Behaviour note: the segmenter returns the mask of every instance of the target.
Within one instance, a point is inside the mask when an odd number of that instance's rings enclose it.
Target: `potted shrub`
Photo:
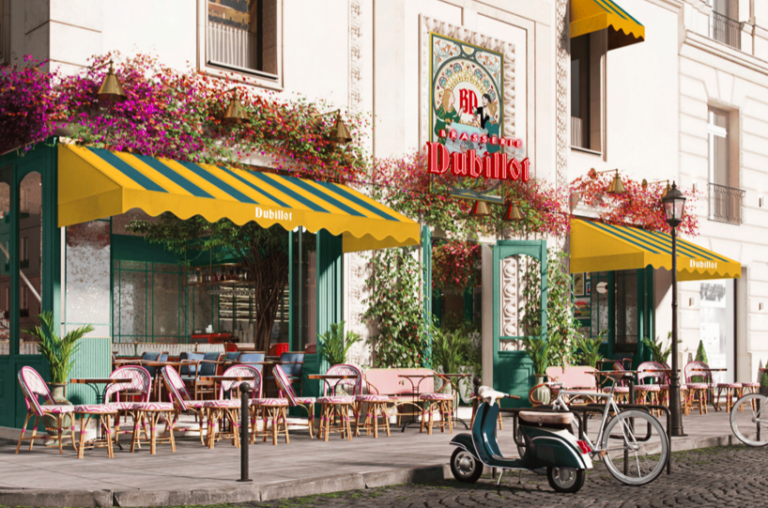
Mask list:
[[[579,357],[582,364],[588,366],[598,369],[598,364],[604,357],[599,351],[600,346],[604,341],[607,330],[602,330],[596,337],[592,338],[584,336],[580,337],[575,341],[577,349],[581,350]]]
[[[768,372],[762,371],[761,375],[760,386],[760,393],[763,395],[768,396]]]
[[[546,370],[549,366],[550,345],[546,340],[536,337],[525,337],[521,339],[524,351],[528,354],[533,364],[535,381],[536,388],[531,395],[532,399],[545,405],[549,403],[551,398],[551,393],[548,386],[537,386],[547,382]]]
[[[360,335],[352,331],[344,332],[345,321],[341,321],[343,322],[331,324],[330,329],[326,333],[318,335],[318,347],[321,357],[327,361],[331,366],[341,364],[347,363],[347,357],[350,347],[361,340]]]
[[[37,339],[38,352],[45,358],[49,369],[50,385],[54,403],[58,405],[69,405],[70,403],[66,398],[66,388],[68,378],[74,365],[73,357],[79,348],[79,339],[94,329],[90,324],[78,328],[69,332],[62,338],[55,334],[53,330],[53,317],[51,312],[44,312],[38,316],[41,325],[23,331]],[[52,428],[56,426],[55,420],[50,417],[46,417],[43,422],[46,428]],[[66,417],[62,425],[66,428],[71,426],[72,422]]]

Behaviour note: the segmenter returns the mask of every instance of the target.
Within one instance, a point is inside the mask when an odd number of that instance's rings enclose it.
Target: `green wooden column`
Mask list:
[[[342,237],[332,235],[324,230],[317,232],[316,238],[317,260],[317,335],[322,334],[329,330],[331,324],[343,321],[343,260]],[[303,393],[308,396],[317,396],[321,390],[320,384],[316,381],[310,381],[305,377],[310,374],[324,373],[329,366],[321,358],[319,350],[322,346],[318,344],[318,354],[305,355],[305,362],[303,368]]]
[[[428,226],[424,225],[422,228],[422,249],[423,271],[422,279],[423,283],[422,289],[423,299],[423,318],[428,331],[430,322],[432,318],[432,263],[431,232]],[[432,364],[432,338],[428,334],[423,354],[423,363],[425,367],[431,368]]]

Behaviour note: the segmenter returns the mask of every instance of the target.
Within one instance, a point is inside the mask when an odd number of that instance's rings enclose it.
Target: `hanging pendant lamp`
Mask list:
[[[490,208],[487,202],[477,200],[473,205],[470,211],[469,215],[473,217],[484,217],[490,215]]]
[[[242,123],[249,118],[248,114],[237,94],[237,89],[233,89],[233,96],[222,119],[223,122],[228,123]]]
[[[341,116],[340,110],[338,111],[336,116],[335,123],[332,133],[328,138],[331,142],[343,145],[345,145],[352,141],[351,135],[348,129]]]
[[[621,180],[617,168],[616,174],[613,180],[606,191],[610,194],[622,194],[626,193],[626,188]]]
[[[503,218],[504,221],[513,222],[518,222],[524,219],[524,215],[516,202],[514,202],[509,205],[505,214]]]
[[[109,102],[121,102],[127,99],[127,97],[118,79],[113,70],[113,63],[111,59],[109,63],[109,68],[99,89],[97,95],[100,101]]]

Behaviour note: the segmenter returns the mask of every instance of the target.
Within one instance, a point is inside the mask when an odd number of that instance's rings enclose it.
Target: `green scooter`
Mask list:
[[[573,414],[564,412],[550,413],[523,411],[519,412],[519,430],[525,442],[524,453],[520,459],[503,458],[496,437],[496,424],[499,413],[499,406],[492,397],[490,402],[482,402],[478,407],[471,434],[465,433],[455,436],[450,443],[458,448],[453,452],[450,464],[453,475],[460,482],[475,483],[482,474],[484,465],[505,470],[537,470],[546,468],[549,484],[555,491],[563,493],[577,493],[585,482],[585,469],[592,469],[592,462],[589,454],[591,450],[586,441],[579,441],[570,431]]]

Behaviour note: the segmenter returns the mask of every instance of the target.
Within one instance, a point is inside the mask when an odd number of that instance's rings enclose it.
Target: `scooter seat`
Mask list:
[[[573,420],[573,414],[569,412],[553,412],[549,413],[530,411],[519,411],[519,419],[529,424],[548,425],[557,425],[570,426]]]

